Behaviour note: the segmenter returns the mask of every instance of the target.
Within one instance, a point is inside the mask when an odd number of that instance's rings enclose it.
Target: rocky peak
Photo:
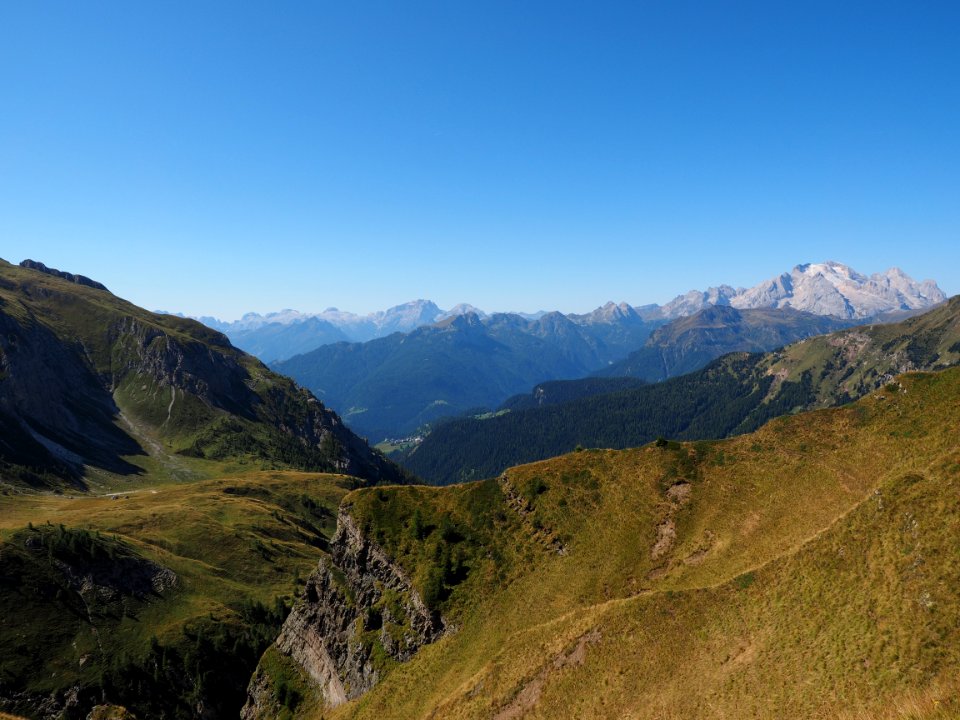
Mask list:
[[[483,327],[483,320],[478,314],[471,312],[462,314],[453,315],[437,322],[433,327],[446,329],[463,331]]]
[[[372,319],[384,332],[403,331],[408,331],[422,325],[435,322],[442,312],[436,304],[428,300],[419,299],[392,307],[374,315]]]
[[[711,305],[729,305],[732,298],[742,291],[727,285],[709,288],[705,291],[692,290],[679,296],[662,307],[663,317],[674,318],[691,315]]]
[[[437,319],[437,321],[460,315],[474,314],[483,319],[487,318],[487,313],[467,303],[459,303],[449,310],[441,312]]]
[[[606,324],[614,324],[627,321],[640,320],[640,315],[627,302],[616,303],[610,301],[589,313],[582,315],[569,315],[568,318],[581,325]]]
[[[545,314],[535,321],[536,324],[545,327],[566,327],[572,325],[571,320],[565,315],[557,311],[553,311]]]

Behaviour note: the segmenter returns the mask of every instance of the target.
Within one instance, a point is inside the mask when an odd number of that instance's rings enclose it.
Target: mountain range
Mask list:
[[[691,372],[702,367],[715,358],[733,351],[762,352],[780,347],[805,337],[823,334],[856,324],[855,320],[795,310],[791,307],[775,308],[740,309],[722,305],[708,305],[691,316],[682,316],[656,329],[642,347],[621,360],[610,364],[595,374],[606,377],[633,377],[654,382]]]
[[[944,301],[947,297],[932,279],[917,283],[896,266],[884,272],[866,276],[841,263],[829,261],[797,265],[793,269],[750,288],[734,288],[726,284],[703,291],[691,291],[654,310],[666,317],[673,318],[692,314],[710,305],[728,305],[739,309],[760,308],[789,308],[846,319],[866,319],[893,312],[923,309]]]
[[[915,283],[895,269],[868,279],[835,262],[816,266],[801,266],[768,284],[792,295],[778,295],[764,286],[737,293],[714,289],[667,306],[638,308],[610,302],[588,314],[545,313],[534,319],[503,313],[484,316],[464,307],[438,322],[364,343],[336,343],[272,364],[275,369],[294,378],[339,411],[354,430],[376,441],[407,436],[440,418],[492,410],[515,394],[528,391],[535,384],[596,374],[608,377],[631,376],[654,382],[695,370],[725,353],[735,351],[767,351],[796,340],[862,322],[868,311],[876,321],[895,313],[910,313],[937,301],[942,295],[933,283]],[[261,338],[292,337],[312,321],[261,325],[254,333]],[[424,319],[423,306],[403,317]],[[815,313],[795,308],[790,303],[819,310]],[[733,307],[766,302],[770,307]],[[431,303],[426,316],[439,311]],[[836,308],[838,315],[823,314]]]
[[[359,315],[332,307],[318,313],[305,313],[289,309],[265,314],[247,313],[238,321],[226,322],[210,317],[198,317],[199,321],[228,335],[235,345],[268,362],[282,360],[324,345],[342,341],[362,342],[400,332],[409,332],[421,326],[435,323],[447,318],[472,312],[484,317],[483,312],[466,304],[461,304],[447,311],[442,310],[432,301],[419,299],[365,315]]]
[[[844,319],[866,320],[890,312],[923,310],[947,298],[932,280],[916,282],[896,267],[867,277],[840,263],[831,262],[804,264],[750,288],[734,288],[725,284],[705,291],[692,290],[663,305],[651,304],[633,307],[632,311],[645,321],[662,322],[693,314],[711,305],[730,306],[738,309],[787,308]],[[475,314],[482,319],[489,315],[465,302],[445,311],[431,301],[421,299],[365,315],[359,315],[333,308],[317,313],[307,313],[288,309],[263,315],[251,312],[234,322],[225,322],[212,317],[197,317],[201,322],[226,334],[236,346],[268,362],[283,360],[324,345],[342,341],[362,342],[436,323],[457,315]],[[591,313],[566,315],[575,322],[584,325],[599,322],[609,324],[609,314],[631,310],[629,304],[608,302]],[[499,314],[516,315],[526,320],[537,320],[548,312]]]

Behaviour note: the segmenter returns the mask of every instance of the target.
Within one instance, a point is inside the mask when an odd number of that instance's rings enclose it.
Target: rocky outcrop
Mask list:
[[[248,419],[255,419],[254,407],[258,402],[257,394],[246,384],[250,377],[236,353],[225,352],[223,347],[200,341],[176,337],[164,328],[132,316],[118,317],[107,330],[107,342],[112,351],[109,368],[110,378],[103,378],[115,389],[130,375],[149,378],[160,388],[176,388],[196,397],[208,405]]]
[[[331,542],[331,557],[322,561],[307,582],[297,603],[287,619],[275,644],[275,649],[302,669],[319,691],[326,705],[333,707],[360,696],[375,686],[390,663],[407,661],[424,645],[435,641],[449,629],[440,614],[426,605],[402,569],[376,544],[364,535],[344,508],[340,510],[336,532]],[[246,720],[273,717],[278,707],[273,681],[261,666],[252,679],[242,717]]]
[[[66,280],[73,283],[109,292],[106,286],[85,276],[57,270],[37,261],[28,259],[20,262],[20,267],[31,269]]]
[[[82,596],[102,604],[119,601],[123,596],[127,596],[141,599],[157,596],[179,585],[179,578],[172,570],[135,555],[106,559],[79,567],[57,559],[51,561],[64,577],[68,585]]]
[[[728,285],[720,285],[722,286],[709,288],[705,291],[692,290],[675,298],[660,308],[663,317],[672,319],[692,315],[710,306],[730,306],[730,301],[740,293],[745,292],[743,288],[736,289]]]

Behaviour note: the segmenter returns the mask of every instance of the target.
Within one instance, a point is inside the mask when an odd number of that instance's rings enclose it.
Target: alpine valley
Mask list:
[[[947,299],[932,281],[915,282],[897,270],[867,277],[837,263],[802,265],[752,289],[718,288],[688,293],[663,306],[606,305],[586,315],[486,313],[464,306],[445,313],[427,302],[363,318],[336,311],[245,319],[244,328],[144,311],[89,279],[27,260],[18,266],[0,261],[0,717],[5,718],[483,719],[532,718],[946,720],[960,716],[960,298]],[[408,432],[430,423],[425,439],[398,454],[406,470],[358,437]],[[268,367],[231,340],[274,360],[304,350]]]

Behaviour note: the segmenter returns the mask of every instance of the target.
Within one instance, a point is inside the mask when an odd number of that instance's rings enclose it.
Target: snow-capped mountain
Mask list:
[[[787,307],[816,314],[849,319],[864,319],[891,312],[925,309],[944,301],[946,296],[933,280],[917,282],[895,267],[884,272],[866,276],[841,263],[829,261],[798,265],[791,271],[777,276],[748,289],[741,288],[735,289],[725,284],[703,292],[691,291],[676,298],[662,307],[661,311],[665,317],[674,318],[692,314],[709,305],[729,305],[739,309]]]

